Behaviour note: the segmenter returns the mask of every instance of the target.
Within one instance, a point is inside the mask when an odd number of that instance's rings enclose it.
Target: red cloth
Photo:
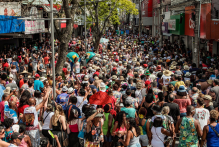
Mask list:
[[[112,103],[113,99],[112,101],[112,98],[105,92],[100,91],[92,95],[89,99],[89,103],[92,104],[101,105],[105,105],[109,103]]]
[[[9,67],[9,65],[6,61],[6,63],[3,63],[2,67],[5,68],[5,67]]]
[[[22,78],[19,82],[19,87],[21,88],[24,83],[24,80]]]
[[[63,68],[63,71],[66,76],[67,74],[67,68]]]
[[[25,108],[29,107],[29,105],[23,105],[22,107],[18,107],[18,114],[19,116],[21,112],[23,114]]]
[[[4,105],[5,101],[1,101],[3,102],[0,102],[0,108],[1,118],[1,122],[4,122]]]
[[[44,57],[44,62],[45,64],[49,64],[49,57]]]
[[[95,75],[95,73],[98,77],[100,73],[96,71],[93,75]]]
[[[20,64],[21,62],[21,56],[18,56],[19,62]]]

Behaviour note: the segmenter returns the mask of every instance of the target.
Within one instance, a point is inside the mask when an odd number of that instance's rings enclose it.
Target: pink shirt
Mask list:
[[[6,101],[2,101],[1,103],[0,101],[0,108],[1,118],[1,122],[4,122],[4,102]]]
[[[180,113],[186,113],[187,112],[186,109],[188,105],[191,105],[191,100],[189,99],[174,99],[174,101],[173,102],[178,104],[179,105]]]

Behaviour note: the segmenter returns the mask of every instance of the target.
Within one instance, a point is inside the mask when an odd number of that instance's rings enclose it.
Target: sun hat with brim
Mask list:
[[[187,73],[183,76],[188,77],[192,76],[191,75],[191,73],[189,72],[185,72]]]
[[[42,77],[41,76],[39,80],[43,82],[44,81],[48,78]]]
[[[207,80],[207,82],[210,86],[211,85],[213,84],[213,80],[209,79],[211,80]]]
[[[185,86],[181,85],[182,86],[179,86],[178,92],[186,92]]]
[[[30,73],[29,72],[25,70],[22,72],[18,74],[32,74]]]
[[[5,87],[7,88],[3,91],[4,93],[5,94],[10,94],[10,92],[11,88],[9,87]]]
[[[116,80],[117,78],[116,74],[115,76],[114,74],[112,77],[112,80]]]
[[[145,72],[145,76],[146,75],[150,76],[150,72],[148,70]]]
[[[158,112],[156,113],[161,113],[162,109],[159,105],[155,105],[150,109],[153,111]]]
[[[137,90],[138,89],[142,88],[142,83],[140,82],[138,82],[136,86]]]
[[[214,72],[213,68],[210,68],[206,71],[212,73]]]
[[[210,95],[205,95],[203,99],[206,100],[210,100],[211,102],[212,98]]]
[[[176,66],[170,66],[170,70],[175,70],[176,68]]]
[[[164,70],[166,71],[163,71],[163,74],[166,76],[171,76],[172,72],[168,70]]]
[[[103,117],[105,115],[102,113],[98,113],[97,116],[96,114],[94,118],[99,117]],[[97,110],[93,110],[93,113],[97,112]]]
[[[187,65],[185,65],[184,68],[185,70],[189,70],[189,66]]]
[[[122,76],[120,76],[120,81],[124,81],[126,79]]]
[[[173,65],[177,65],[177,63],[178,62],[174,61],[170,64]]]

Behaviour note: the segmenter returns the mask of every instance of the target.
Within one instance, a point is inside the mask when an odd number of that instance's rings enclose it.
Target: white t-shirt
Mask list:
[[[38,124],[38,115],[36,111],[36,108],[33,106],[31,106],[24,109],[24,118],[27,114],[28,116],[27,115],[28,121],[26,118],[26,125],[28,126],[32,126],[36,127]],[[34,116],[35,117],[30,117],[30,116]],[[34,121],[31,120],[35,119],[34,120]],[[31,118],[33,119],[30,119]]]
[[[76,106],[80,109],[82,115],[82,107],[83,105],[88,103],[87,99],[86,98],[83,102],[84,97],[82,96],[77,96],[77,102]],[[79,107],[79,105],[80,105],[80,106]]]
[[[77,62],[75,64],[75,73],[80,73],[80,64],[81,63]]]
[[[138,98],[139,99],[139,103],[141,103],[143,98],[142,96],[142,92],[141,94],[142,90],[136,90],[135,93],[135,98]]]
[[[54,112],[49,112],[49,115],[48,112],[45,111],[43,116],[44,124],[42,128],[44,130],[50,130],[49,126],[51,118],[54,114]]]
[[[210,115],[209,110],[208,110],[204,108],[195,108],[195,113],[194,118],[198,120],[199,120],[202,131],[204,127],[206,124],[207,126],[208,121],[210,117]]]
[[[163,75],[162,77],[163,81],[163,83],[166,87],[170,82],[171,80],[171,76],[167,76]]]

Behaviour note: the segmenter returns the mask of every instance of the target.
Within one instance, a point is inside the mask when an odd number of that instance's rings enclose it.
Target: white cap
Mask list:
[[[9,78],[13,78],[13,75],[11,74],[10,73]]]

